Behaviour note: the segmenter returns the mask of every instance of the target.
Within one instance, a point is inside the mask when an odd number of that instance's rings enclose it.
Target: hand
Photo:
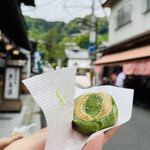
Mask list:
[[[21,150],[19,149],[24,150],[44,150],[46,142],[47,136],[47,128],[45,128],[26,138],[24,138],[20,140],[15,142],[8,146],[5,150]],[[107,131],[106,132],[101,134],[97,136],[86,144],[82,150],[102,150],[103,145],[107,143],[117,131],[120,127],[119,125],[118,127],[116,127]]]
[[[117,127],[111,129],[103,133],[102,133],[94,138],[86,144],[82,150],[102,150],[104,144],[106,144],[115,134],[120,127],[121,126],[117,126]]]
[[[7,147],[7,146],[13,142],[22,138],[24,137],[21,135],[15,135],[15,136],[8,138],[4,138],[0,139],[0,150],[2,150]]]
[[[4,149],[5,150],[44,150],[46,142],[47,136],[47,128],[45,128],[35,133],[28,137],[22,139],[18,141],[14,142]]]

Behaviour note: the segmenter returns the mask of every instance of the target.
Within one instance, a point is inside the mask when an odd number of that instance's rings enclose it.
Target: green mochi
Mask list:
[[[102,108],[102,104],[103,98],[101,96],[94,94],[93,94],[89,96],[83,104],[83,106],[82,111],[89,115],[92,119],[93,118],[98,115]]]
[[[118,117],[118,110],[115,102],[112,96],[111,95],[112,109],[108,114],[107,114],[101,118],[97,119],[94,119],[90,121],[86,121],[79,118],[75,115],[75,112],[73,118],[73,122],[72,124],[74,129],[78,131],[83,134],[88,135],[92,134],[93,133],[106,128],[109,127],[113,126],[117,121]],[[97,111],[94,111],[93,115],[90,111],[89,115],[92,117],[90,118],[94,118],[94,117],[97,113]],[[82,111],[86,112],[87,113],[85,110],[86,109],[83,103],[83,106]],[[79,97],[75,99],[75,105],[77,101],[77,100],[82,96]],[[99,111],[101,108],[101,104],[99,108],[98,107]]]

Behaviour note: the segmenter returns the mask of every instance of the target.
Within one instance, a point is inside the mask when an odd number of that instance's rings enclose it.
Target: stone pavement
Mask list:
[[[127,123],[123,125],[115,136],[104,146],[103,150],[149,150],[150,148],[150,110],[147,110],[143,108],[137,107],[139,106],[134,106],[133,109],[133,114],[131,120]]]
[[[22,102],[22,109],[20,113],[0,113],[0,138],[4,137],[8,137],[11,136],[12,132],[14,127],[20,127],[24,125],[28,125],[32,123],[34,123],[38,126],[36,126],[31,129],[31,133],[33,133],[41,128],[40,112],[41,112],[39,107],[38,106],[34,101],[30,94],[26,94],[21,96]]]

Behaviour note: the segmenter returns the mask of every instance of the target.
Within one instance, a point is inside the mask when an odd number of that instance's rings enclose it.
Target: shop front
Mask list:
[[[115,81],[117,76],[121,71],[119,70],[121,66],[122,67],[122,71],[125,75],[126,77],[124,80],[123,87],[130,88],[134,89],[135,91],[134,99],[135,99],[134,103],[138,103],[143,106],[150,106],[150,93],[149,95],[150,89],[150,45],[146,45],[146,46],[139,47],[131,49],[124,51],[108,54],[104,55],[94,63],[95,65],[95,72],[100,78],[95,82],[98,82],[97,85],[101,85],[105,84],[116,85]]]
[[[34,6],[34,0],[28,1],[28,2],[24,0],[1,0],[0,3],[0,56],[0,111],[19,111],[21,110],[21,106],[20,93],[21,89],[22,69],[25,64],[26,64],[27,60],[24,54],[19,50],[19,46],[29,51],[33,50],[32,49],[31,45],[28,38],[26,26],[25,21],[20,8],[20,4],[23,3],[26,5],[29,5]]]

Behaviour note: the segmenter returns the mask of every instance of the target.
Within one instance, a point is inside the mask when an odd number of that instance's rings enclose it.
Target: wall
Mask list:
[[[68,67],[71,67],[75,65],[76,63],[78,67],[79,68],[90,68],[91,60],[89,59],[69,59],[68,62]]]
[[[146,6],[146,0],[119,0],[113,4],[111,10],[111,15],[109,19],[109,41],[110,45],[112,45],[125,40],[132,37],[142,33],[146,31],[150,30],[150,11],[146,13],[145,14]],[[116,25],[117,13],[119,9],[123,7],[123,6],[127,4],[127,3],[131,3],[132,7],[131,16],[131,22],[117,29],[116,30]]]

